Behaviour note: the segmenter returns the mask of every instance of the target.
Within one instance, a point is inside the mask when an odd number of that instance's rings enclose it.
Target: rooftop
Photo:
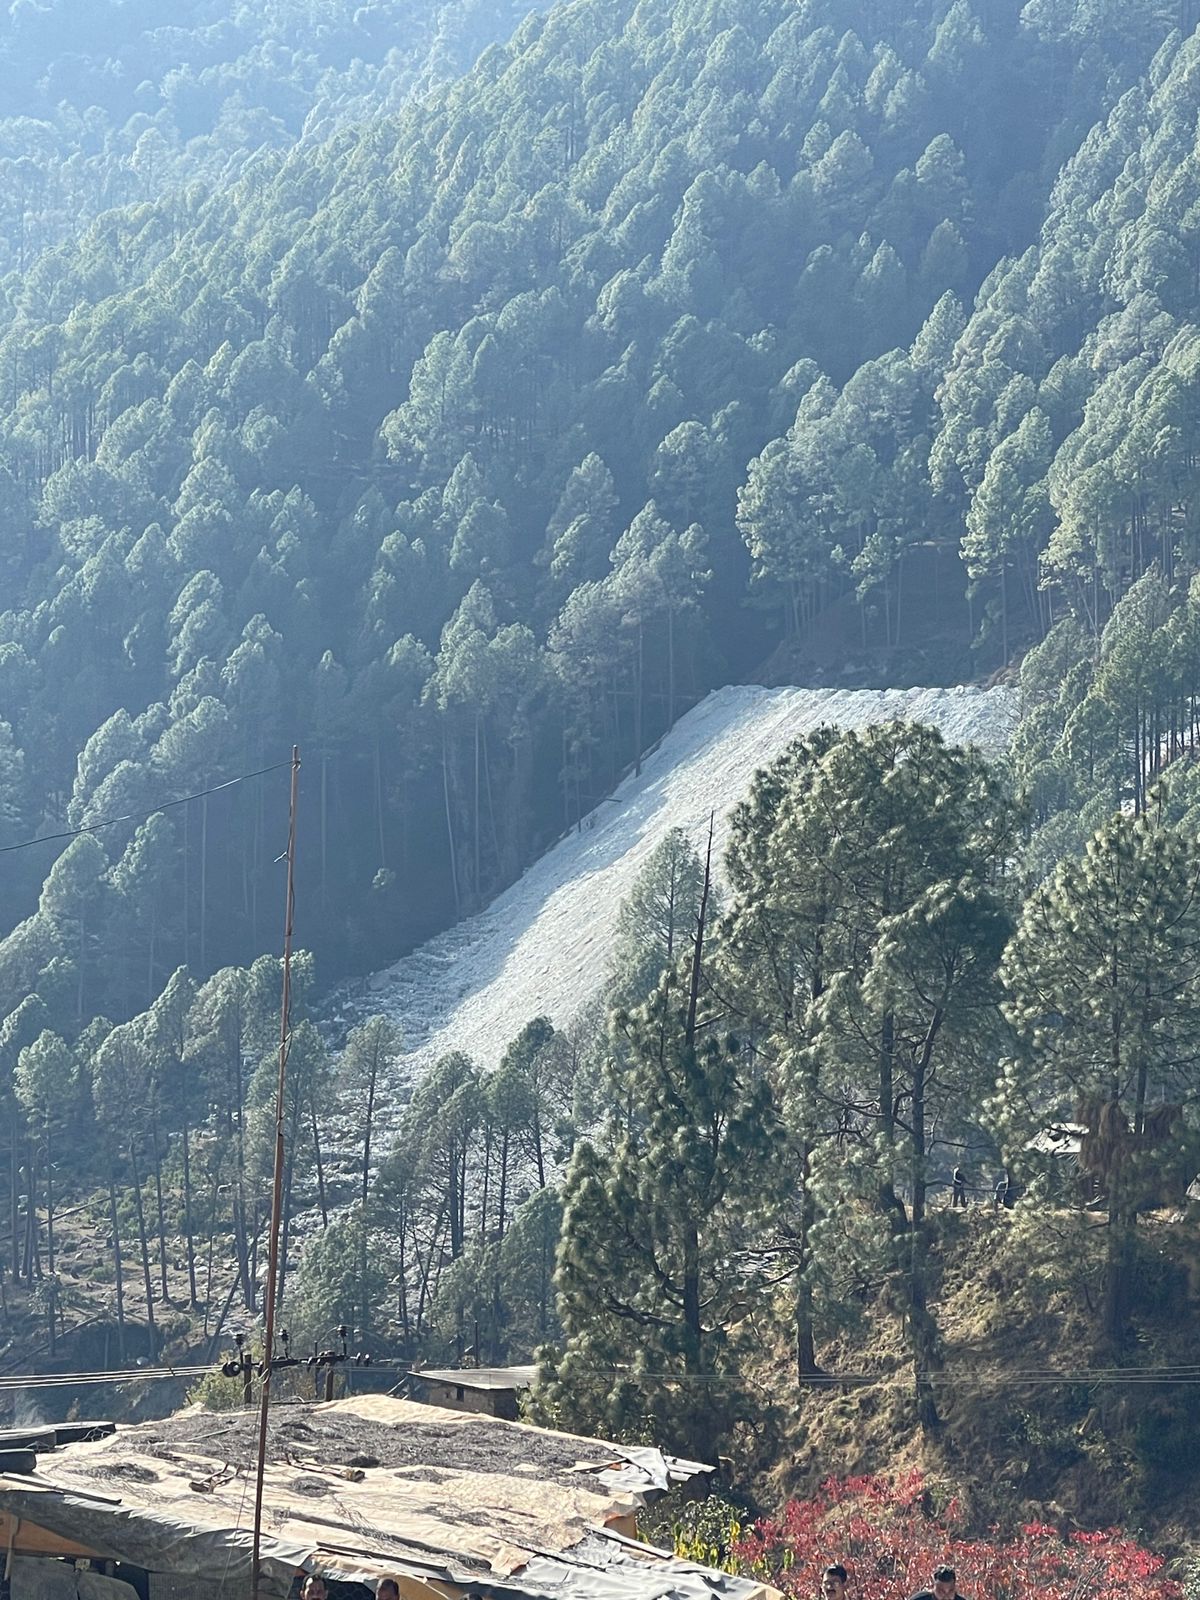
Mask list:
[[[271,1415],[264,1489],[263,1571],[271,1593],[283,1596],[300,1568],[373,1586],[387,1573],[406,1578],[406,1595],[468,1594],[546,1600],[666,1600],[762,1600],[764,1586],[677,1560],[627,1539],[635,1510],[671,1484],[711,1470],[643,1447],[627,1447],[373,1394],[317,1405],[279,1406]],[[64,1553],[89,1554],[183,1577],[205,1578],[217,1594],[244,1592],[249,1578],[257,1413],[211,1413],[194,1408],[163,1421],[118,1428],[110,1437],[39,1452],[33,1473],[0,1473],[0,1534],[21,1549],[39,1549],[29,1525],[56,1537]]]
[[[537,1370],[532,1364],[503,1367],[483,1367],[460,1369],[415,1368],[410,1376],[423,1380],[477,1390],[496,1391],[518,1390],[531,1387]]]

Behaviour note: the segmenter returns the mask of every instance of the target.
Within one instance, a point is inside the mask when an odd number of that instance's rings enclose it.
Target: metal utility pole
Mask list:
[[[265,1306],[264,1351],[259,1423],[252,1556],[252,1600],[260,1600],[260,1551],[263,1495],[272,1366],[275,1310],[285,1157],[284,1131],[286,1071],[290,1040],[291,963],[294,916],[294,883],[296,824],[300,759],[298,745],[292,748],[288,836],[286,855],[286,909],[285,914],[279,1055],[275,1121],[274,1169]]]

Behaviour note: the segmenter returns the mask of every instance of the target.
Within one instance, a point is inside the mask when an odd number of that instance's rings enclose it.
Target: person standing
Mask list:
[[[952,1208],[960,1207],[965,1208],[967,1203],[966,1196],[966,1182],[965,1175],[961,1167],[956,1165],[953,1172],[952,1181]]]

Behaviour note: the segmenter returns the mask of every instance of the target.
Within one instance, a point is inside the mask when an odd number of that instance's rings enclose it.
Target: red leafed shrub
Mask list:
[[[930,1514],[923,1476],[916,1470],[895,1479],[873,1476],[827,1481],[813,1500],[789,1502],[781,1520],[760,1522],[733,1547],[738,1563],[790,1595],[816,1600],[824,1567],[839,1561],[850,1571],[850,1600],[902,1600],[930,1586],[933,1568],[944,1563],[955,1567],[959,1590],[970,1600],[1110,1600],[1181,1600],[1181,1586],[1162,1576],[1163,1560],[1115,1530],[1065,1534],[1048,1524],[1030,1523],[1004,1536],[996,1528],[989,1539],[966,1539],[956,1531],[962,1519],[953,1500],[938,1517]]]

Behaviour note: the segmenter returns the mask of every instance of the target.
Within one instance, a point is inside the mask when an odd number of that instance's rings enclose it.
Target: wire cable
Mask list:
[[[173,1378],[199,1377],[213,1371],[210,1365],[170,1369],[162,1368],[76,1374],[11,1374],[0,1377],[0,1393],[14,1390],[65,1388],[104,1383],[123,1383],[139,1381],[154,1381]]]
[[[291,766],[290,760],[238,775],[230,779],[188,795],[164,801],[142,812],[129,813],[104,819],[75,828],[36,837],[16,843],[0,846],[0,855],[46,843],[67,840],[119,824],[144,820],[167,809],[187,804],[253,779]]]
[[[1072,1385],[1113,1387],[1200,1384],[1200,1366],[1180,1365],[1159,1367],[1076,1369],[1013,1369],[991,1373],[956,1373],[944,1370],[923,1373],[920,1380],[945,1389],[984,1390],[1005,1387]],[[747,1381],[747,1374],[735,1372],[689,1374],[670,1371],[625,1371],[609,1369],[587,1369],[590,1376],[629,1381],[658,1380],[672,1384],[736,1385]],[[802,1388],[831,1388],[841,1386],[866,1387],[898,1382],[911,1383],[913,1373],[907,1368],[887,1373],[844,1372],[814,1374],[803,1379]]]

